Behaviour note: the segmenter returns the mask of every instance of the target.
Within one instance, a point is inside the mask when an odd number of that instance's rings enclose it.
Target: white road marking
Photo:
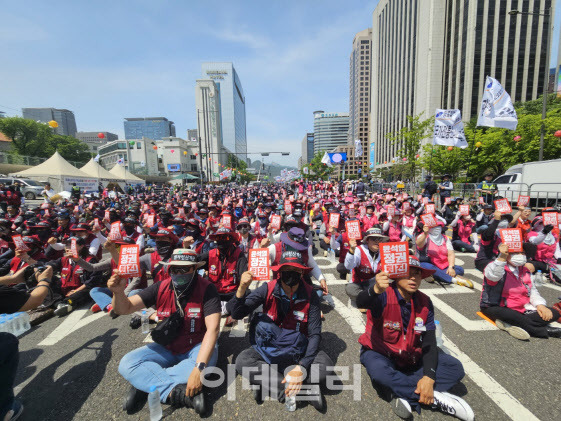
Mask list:
[[[352,329],[354,333],[359,334],[364,333],[366,325],[362,315],[359,310],[351,307],[348,307],[341,301],[336,297],[332,295],[333,302],[335,305],[334,309],[343,317]]]
[[[455,260],[455,265],[461,266],[465,265],[465,264],[464,260],[460,259],[456,257]]]
[[[539,421],[539,419],[526,408],[513,396],[492,377],[487,373],[467,355],[461,351],[457,346],[443,335],[443,340],[447,349],[461,362],[467,375],[478,385],[505,414],[515,421],[527,421],[534,420]]]
[[[77,309],[70,313],[60,325],[54,330],[42,341],[37,345],[42,346],[50,346],[55,344],[68,335],[94,321],[106,315],[105,311],[97,313],[84,318],[83,317],[90,309]]]
[[[471,320],[466,317],[449,305],[443,301],[434,294],[431,294],[429,289],[424,291],[431,298],[433,305],[459,325],[465,330],[470,331],[481,331],[498,330],[495,326],[488,322],[484,320]],[[475,317],[475,311],[474,314]]]
[[[229,337],[243,337],[247,334],[249,325],[246,321],[247,318],[243,318],[245,319],[237,320],[232,328],[231,328]]]

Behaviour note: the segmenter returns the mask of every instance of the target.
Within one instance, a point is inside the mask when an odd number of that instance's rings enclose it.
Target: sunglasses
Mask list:
[[[170,267],[169,272],[171,274],[185,274],[192,273],[195,269],[195,265],[191,265],[193,266],[174,266]]]

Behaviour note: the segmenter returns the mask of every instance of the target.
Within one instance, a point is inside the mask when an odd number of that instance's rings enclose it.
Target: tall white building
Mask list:
[[[203,177],[207,180],[217,180],[220,178],[213,174],[219,174],[223,169],[222,165],[226,165],[227,161],[227,155],[224,151],[222,128],[223,117],[221,113],[221,97],[219,87],[212,79],[198,79],[196,83],[195,91],[196,101],[198,132],[201,144],[201,151],[203,163],[202,168]]]
[[[346,146],[347,144],[349,123],[349,113],[327,113],[323,111],[314,111],[314,155],[321,151],[331,151],[339,146]]]
[[[222,133],[222,141],[225,148],[235,153],[238,158],[247,161],[247,155],[245,97],[240,79],[232,63],[230,62],[207,62],[202,64],[202,73],[205,80],[212,79],[216,84],[220,93],[220,102]]]

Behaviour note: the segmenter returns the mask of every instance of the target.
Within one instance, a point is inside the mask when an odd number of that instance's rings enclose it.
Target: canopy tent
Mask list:
[[[188,180],[194,180],[199,178],[197,177],[187,173],[186,173],[184,174],[183,174],[172,177],[172,180],[177,180],[181,179]]]
[[[108,172],[131,184],[145,184],[145,181],[131,173],[127,170],[121,164],[117,164]]]
[[[98,187],[98,177],[94,177],[73,166],[67,161],[56,151],[48,160],[36,166],[10,175],[16,177],[27,178],[38,181],[46,181],[50,183],[52,188],[56,191],[70,191],[73,183],[80,187],[83,192],[88,192],[97,191]]]
[[[89,176],[99,178],[100,184],[101,182],[105,188],[109,183],[120,183],[121,187],[123,187],[126,181],[126,180],[110,172],[105,169],[97,162],[92,158],[87,164],[80,168],[81,171],[89,175]]]

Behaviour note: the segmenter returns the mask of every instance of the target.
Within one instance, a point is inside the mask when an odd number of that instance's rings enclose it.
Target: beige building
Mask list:
[[[546,62],[547,37],[551,32],[551,20],[542,16],[510,15],[509,11],[516,10],[527,13],[538,13],[552,7],[552,17],[555,13],[551,0],[504,0],[498,1],[464,0],[380,0],[373,14],[372,38],[373,42],[370,141],[375,153],[375,167],[390,166],[397,157],[401,144],[391,144],[385,134],[397,132],[406,125],[406,116],[423,114],[422,119],[432,116],[437,108],[457,108],[461,110],[464,122],[477,115],[487,75],[496,78],[505,88],[515,102],[531,100],[541,95],[543,84],[547,82],[548,66]]]
[[[345,168],[345,177],[367,173],[368,169],[368,149],[370,104],[371,84],[371,61],[372,39],[372,29],[368,28],[356,34],[353,41],[353,46],[350,59],[349,96],[349,122],[348,141],[346,146],[341,146],[337,148],[336,152],[347,152],[348,161]],[[362,147],[363,153],[360,157],[355,157],[355,142],[356,138],[360,140]],[[342,176],[342,167],[336,166],[336,173],[339,178]]]

